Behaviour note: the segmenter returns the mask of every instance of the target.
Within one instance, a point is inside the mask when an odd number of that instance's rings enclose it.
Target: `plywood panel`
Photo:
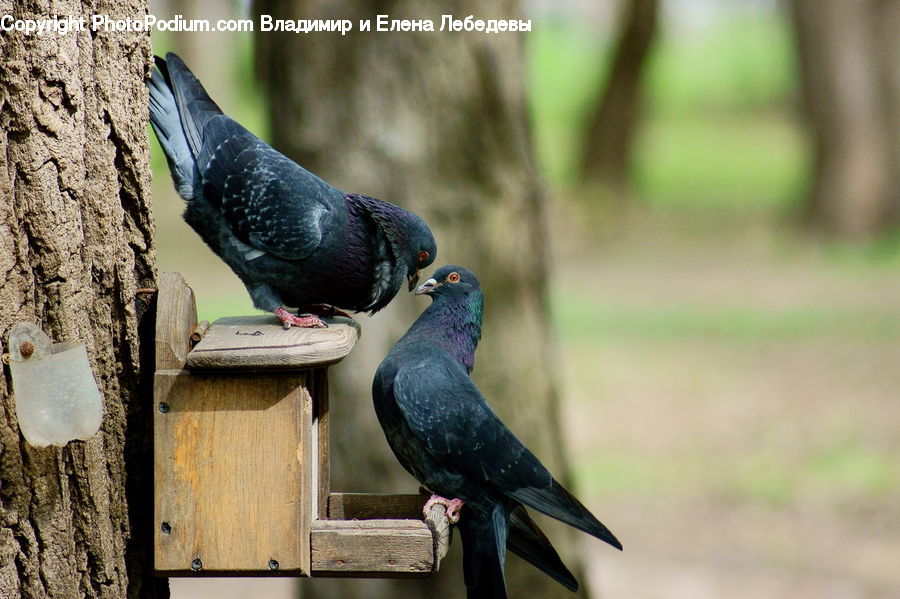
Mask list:
[[[181,371],[157,371],[155,387],[157,410],[155,414],[156,570],[170,575],[257,572],[308,574],[310,570],[309,533],[311,514],[311,448],[312,399],[306,389],[307,376],[303,373],[258,375],[197,375]]]
[[[315,418],[313,431],[315,451],[318,457],[315,470],[314,487],[317,491],[314,501],[316,505],[316,517],[322,519],[327,518],[330,489],[330,448],[329,425],[329,403],[327,371],[324,367],[310,372],[311,385],[310,390],[314,400]]]
[[[430,575],[434,565],[434,550],[432,533],[428,526],[420,520],[321,520],[313,523],[311,536],[313,576],[346,577],[418,577]]]

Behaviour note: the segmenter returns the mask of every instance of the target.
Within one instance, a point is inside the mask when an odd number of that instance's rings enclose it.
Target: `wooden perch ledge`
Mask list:
[[[448,551],[450,539],[450,523],[442,506],[434,505],[423,522],[422,511],[427,495],[410,495],[348,494],[334,493],[329,496],[328,519],[314,521],[312,531],[312,576],[347,576],[406,576],[427,575],[438,570],[440,562]]]
[[[328,519],[314,521],[312,529],[312,576],[393,577],[425,576],[438,570],[441,559],[447,554],[450,537],[450,524],[442,507],[434,506],[426,519],[422,522],[422,509],[427,497],[419,495],[330,494]]]

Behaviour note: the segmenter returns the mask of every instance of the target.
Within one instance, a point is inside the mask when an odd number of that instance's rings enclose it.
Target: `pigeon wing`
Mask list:
[[[305,259],[318,248],[327,232],[339,224],[346,213],[341,192],[310,173],[266,144],[227,115],[218,115],[206,121],[203,131],[203,143],[198,160],[205,197],[222,212],[236,237],[256,250],[291,260]]]

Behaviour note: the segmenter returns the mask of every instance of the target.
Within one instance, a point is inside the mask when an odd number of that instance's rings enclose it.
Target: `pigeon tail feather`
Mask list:
[[[558,582],[572,592],[578,591],[579,585],[573,574],[569,571],[552,545],[545,535],[529,516],[524,508],[520,505],[516,505],[511,512],[510,527],[507,543],[508,549],[534,566]]]
[[[486,521],[480,521],[471,514],[464,515],[458,524],[463,546],[463,560],[464,580],[467,592],[467,599],[507,599],[504,571],[506,536],[505,529],[498,536],[496,510],[494,515]]]
[[[203,143],[203,133],[205,125],[211,118],[223,114],[220,108],[210,97],[200,82],[180,58],[175,54],[170,52],[166,56],[165,62],[169,81],[175,97],[184,133],[191,151],[195,158],[199,156]]]
[[[600,539],[620,550],[622,546],[614,534],[585,508],[583,504],[554,479],[549,488],[523,487],[508,492],[509,496],[536,510],[561,521]]]
[[[147,83],[149,94],[149,105],[150,121],[165,155],[175,187],[181,197],[188,201],[192,199],[198,178],[195,159],[183,129],[175,96],[171,86],[165,61],[156,56],[156,67]]]

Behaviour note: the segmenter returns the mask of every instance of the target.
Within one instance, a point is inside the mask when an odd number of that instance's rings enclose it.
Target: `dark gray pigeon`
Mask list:
[[[156,68],[147,84],[150,92],[150,120],[168,161],[175,187],[187,204],[184,219],[245,284],[256,308],[274,313],[286,326],[325,326],[319,316],[335,315],[337,308],[374,313],[390,303],[406,279],[413,290],[420,270],[433,262],[437,249],[429,227],[416,215],[392,204],[361,195],[344,193],[309,172],[269,146],[221,111],[178,55],[169,52],[164,60],[156,56]],[[297,316],[287,311],[288,305],[308,314]]]
[[[458,523],[464,554],[464,575],[469,599],[506,599],[504,567],[507,547],[571,590],[577,590],[578,583],[562,563],[555,549],[529,517],[523,506],[531,507],[622,549],[617,538],[568,492],[497,417],[469,376],[474,364],[474,352],[480,339],[484,298],[477,277],[462,266],[443,266],[415,292],[432,296],[432,303],[391,350],[378,369],[372,386],[376,413],[391,448],[403,466],[433,495],[424,511],[436,502],[446,506],[448,517]]]

